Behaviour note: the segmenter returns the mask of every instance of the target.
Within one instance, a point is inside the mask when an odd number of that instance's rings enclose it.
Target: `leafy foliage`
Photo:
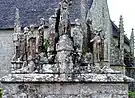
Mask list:
[[[44,50],[46,54],[47,52],[47,50],[49,46],[49,41],[46,39],[44,39]]]
[[[131,92],[130,90],[129,94],[129,98],[135,98],[135,92]]]
[[[0,87],[0,98],[2,98],[2,89]]]

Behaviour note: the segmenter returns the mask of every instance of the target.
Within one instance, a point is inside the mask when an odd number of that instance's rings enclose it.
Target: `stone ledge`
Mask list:
[[[109,82],[114,83],[118,82],[121,83],[125,82],[126,83],[134,81],[133,79],[123,75],[124,74],[97,74],[90,73],[86,74],[10,74],[1,78],[1,83],[16,83],[25,82],[30,83],[45,82],[45,83],[48,82],[90,82],[99,83],[97,82],[101,83],[105,83]]]

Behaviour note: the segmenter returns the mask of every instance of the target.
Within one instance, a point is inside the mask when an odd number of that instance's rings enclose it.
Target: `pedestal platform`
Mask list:
[[[9,74],[9,75],[2,78],[1,81],[4,87],[3,94],[3,98],[128,98],[128,82],[129,82],[133,79],[131,79],[127,77],[122,74],[96,74],[92,73],[82,74],[70,74],[70,77],[66,77],[66,74],[52,74],[48,73],[50,74]]]

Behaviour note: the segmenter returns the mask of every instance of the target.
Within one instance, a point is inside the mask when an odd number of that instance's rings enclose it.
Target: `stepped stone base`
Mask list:
[[[20,74],[11,74],[2,78],[1,81],[4,87],[3,96],[3,98],[128,98],[128,85],[127,78],[121,74],[90,74],[92,73],[84,75],[79,74],[74,77],[75,78],[69,79],[61,76],[64,76],[64,74]],[[77,77],[75,77],[79,75],[81,76]],[[78,79],[82,78],[81,79],[81,80]]]

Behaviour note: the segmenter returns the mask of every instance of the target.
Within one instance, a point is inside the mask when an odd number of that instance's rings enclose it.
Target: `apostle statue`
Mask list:
[[[73,30],[72,36],[73,38],[74,46],[76,50],[78,53],[82,53],[83,37],[82,31],[80,26],[81,24],[79,19],[76,19],[75,21],[75,25],[76,25],[74,29]]]
[[[39,19],[41,20],[40,26],[39,26],[38,31],[37,44],[36,42],[37,46],[36,44],[37,48],[36,52],[39,53],[43,52],[44,46],[43,47],[44,41],[44,18]]]
[[[95,37],[91,40],[89,41],[92,42],[93,42],[93,50],[94,58],[94,62],[97,62],[95,63],[99,62],[98,63],[102,61],[100,60],[103,60],[104,54],[104,50],[103,52],[104,48],[103,50],[104,46],[104,36],[101,29],[97,29],[95,30],[96,34]]]

